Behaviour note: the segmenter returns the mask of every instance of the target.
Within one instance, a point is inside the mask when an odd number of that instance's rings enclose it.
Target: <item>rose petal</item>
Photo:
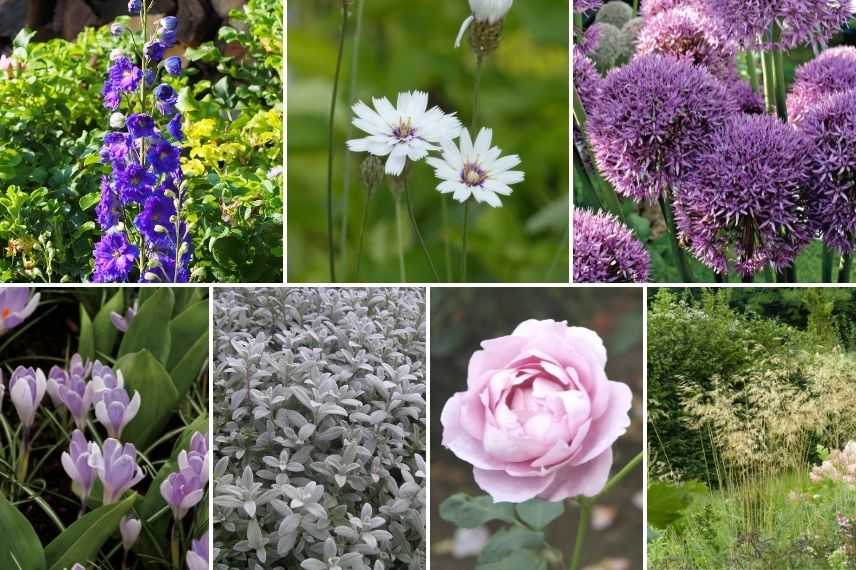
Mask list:
[[[474,472],[474,479],[481,489],[491,495],[495,502],[512,502],[517,503],[524,502],[537,496],[553,484],[554,476],[550,475],[543,477],[513,477],[505,472],[497,470],[495,471],[476,468]]]
[[[608,449],[587,463],[579,465],[567,465],[562,469],[556,472],[554,476],[553,484],[538,494],[538,498],[547,501],[558,501],[573,497],[582,496],[592,497],[598,494],[604,487],[608,479],[613,460],[612,449]]]
[[[607,383],[609,396],[608,405],[603,415],[593,420],[590,430],[581,446],[581,455],[573,460],[575,464],[587,463],[613,445],[617,438],[624,434],[630,424],[629,411],[632,405],[632,392],[625,383],[610,381]]]

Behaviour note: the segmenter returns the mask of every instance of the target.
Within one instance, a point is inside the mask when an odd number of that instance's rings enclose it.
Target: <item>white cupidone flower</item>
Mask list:
[[[450,141],[458,136],[461,130],[461,124],[455,114],[447,114],[438,107],[428,108],[428,96],[426,92],[415,91],[399,93],[395,108],[387,98],[373,98],[374,110],[360,100],[353,107],[354,114],[353,125],[370,135],[366,137],[347,141],[348,149],[354,152],[367,152],[376,156],[388,156],[385,166],[385,173],[394,176],[401,176],[408,158],[414,162],[425,158],[430,150],[440,150],[436,143]]]
[[[468,0],[472,14],[463,23],[456,38],[455,47],[460,47],[461,42],[464,34],[474,20],[495,24],[503,19],[512,6],[514,0]]]
[[[517,155],[501,156],[501,149],[495,146],[491,147],[492,129],[482,128],[473,144],[469,133],[465,128],[460,135],[460,147],[449,141],[442,143],[442,158],[428,158],[427,162],[435,168],[435,174],[441,181],[436,189],[442,193],[452,193],[455,200],[464,203],[472,196],[477,202],[486,203],[493,207],[503,206],[499,195],[509,196],[512,192],[510,185],[524,181],[524,172],[511,169],[519,165],[521,161]]]

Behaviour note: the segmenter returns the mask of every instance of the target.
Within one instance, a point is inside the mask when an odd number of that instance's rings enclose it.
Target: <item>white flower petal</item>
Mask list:
[[[459,48],[464,34],[474,20],[474,16],[472,15],[465,19],[460,28],[454,44],[455,48]]]

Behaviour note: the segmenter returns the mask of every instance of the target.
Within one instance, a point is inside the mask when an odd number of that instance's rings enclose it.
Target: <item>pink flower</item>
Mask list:
[[[442,412],[443,444],[460,458],[472,464],[476,483],[497,501],[522,502],[535,498],[552,501],[579,496],[594,496],[605,486],[612,464],[612,445],[630,424],[628,413],[632,402],[632,393],[627,385],[608,380],[605,373],[606,351],[600,336],[588,329],[567,326],[566,322],[528,320],[520,324],[511,335],[481,342],[483,350],[474,353],[469,362],[467,391],[455,394],[446,404]]]

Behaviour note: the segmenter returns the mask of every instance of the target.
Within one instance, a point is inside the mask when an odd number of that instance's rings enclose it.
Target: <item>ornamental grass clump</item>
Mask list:
[[[425,311],[423,289],[363,289],[287,288],[283,289],[220,289],[215,299],[215,415],[214,566],[223,570],[268,567],[319,570],[338,567],[360,570],[424,569],[426,557],[425,528]]]

